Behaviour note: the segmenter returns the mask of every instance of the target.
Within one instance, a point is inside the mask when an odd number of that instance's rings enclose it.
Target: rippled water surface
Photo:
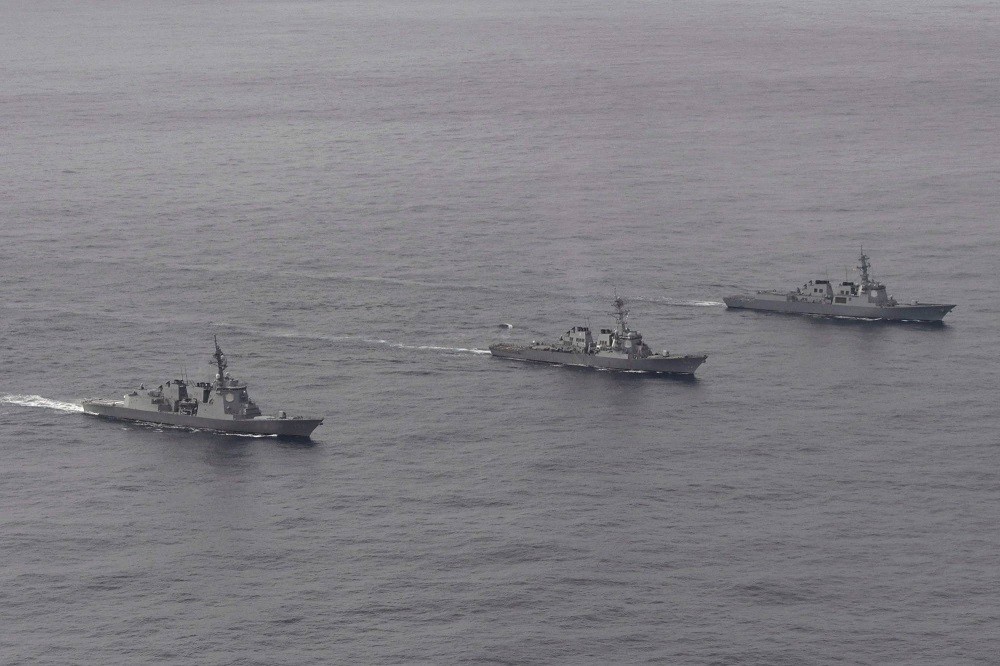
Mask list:
[[[0,279],[0,662],[15,664],[607,663],[776,664],[822,663],[986,664],[1000,655],[998,558],[997,253],[1000,14],[993,3],[961,2],[417,2],[11,3],[0,5]],[[177,377],[206,378],[215,334],[264,410],[326,416],[309,444],[100,421],[81,414],[75,402]],[[615,289],[630,298],[632,321],[655,349],[709,353],[695,381],[519,364],[489,357],[491,341],[553,338],[574,324],[605,325]],[[723,295],[843,276],[862,246],[897,299],[959,304],[943,326],[899,325],[725,311]]]

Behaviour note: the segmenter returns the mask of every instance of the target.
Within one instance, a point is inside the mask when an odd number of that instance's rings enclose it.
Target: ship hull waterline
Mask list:
[[[504,345],[494,345],[489,348],[493,356],[504,359],[597,369],[680,375],[693,375],[699,366],[707,360],[707,355],[689,355],[672,357],[622,358],[577,352],[543,350]]]
[[[170,412],[157,412],[127,408],[118,403],[107,401],[82,401],[84,414],[115,420],[184,427],[233,434],[256,435],[270,435],[285,438],[308,439],[313,431],[322,423],[324,419],[294,418],[261,418],[224,420]]]
[[[939,322],[956,306],[943,304],[924,304],[902,305],[887,307],[870,307],[796,301],[783,301],[740,296],[730,296],[723,299],[728,308],[741,309],[788,314],[804,314],[824,316],[887,321]]]

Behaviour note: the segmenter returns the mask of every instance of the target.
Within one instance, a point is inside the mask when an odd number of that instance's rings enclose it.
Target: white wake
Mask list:
[[[655,303],[671,306],[684,307],[713,307],[724,306],[725,302],[709,300],[696,300],[678,299],[666,297],[646,298],[640,297],[636,297],[630,300],[642,302]]]
[[[67,412],[83,412],[83,408],[79,404],[48,399],[38,395],[6,395],[0,397],[0,403],[10,404],[29,407],[38,407]]]
[[[725,305],[725,302],[704,300],[684,300],[665,298],[661,301],[667,304],[667,305],[693,307],[716,307]]]
[[[474,354],[487,355],[491,353],[488,349],[468,348],[451,347],[427,345],[409,345],[392,342],[382,339],[376,340],[366,340],[364,341],[373,344],[382,344],[393,348],[417,350],[430,351],[437,351],[459,353],[469,353]]]

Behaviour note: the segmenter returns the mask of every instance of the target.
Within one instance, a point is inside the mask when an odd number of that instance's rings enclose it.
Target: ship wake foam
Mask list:
[[[684,307],[716,307],[725,305],[725,303],[720,301],[700,300],[687,300],[667,299],[663,299],[663,302],[668,305]]]
[[[38,407],[56,410],[66,412],[83,412],[83,407],[79,404],[49,399],[38,395],[5,395],[0,397],[0,403],[31,407]]]
[[[356,335],[346,335],[316,334],[304,333],[292,330],[268,331],[266,334],[276,337],[296,339],[315,340],[334,342],[360,342],[372,345],[380,345],[398,349],[455,353],[462,353],[482,355],[490,354],[489,349],[453,347],[430,345],[416,345],[399,343],[384,339],[368,338]]]
[[[703,300],[688,300],[668,298],[648,298],[636,297],[630,300],[643,302],[656,303],[679,307],[716,307],[725,305],[723,301]]]
[[[193,433],[203,433],[217,435],[225,435],[226,437],[263,438],[276,438],[277,435],[256,433],[238,433],[179,425],[137,420],[121,426],[122,430],[128,430],[135,426],[146,428],[159,432],[175,430]]]
[[[428,345],[409,345],[400,343],[396,343],[386,340],[379,339],[377,340],[364,340],[373,344],[382,344],[393,348],[414,350],[427,351],[434,351],[456,353],[465,353],[483,355],[487,355],[491,353],[488,349],[468,348],[438,346]]]

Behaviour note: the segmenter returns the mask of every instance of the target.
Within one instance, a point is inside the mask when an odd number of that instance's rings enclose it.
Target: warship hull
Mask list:
[[[825,316],[894,321],[939,322],[956,306],[944,304],[920,304],[885,306],[859,306],[839,304],[754,298],[747,296],[730,296],[723,299],[728,308],[795,314],[808,314]]]
[[[233,434],[271,435],[290,438],[309,438],[312,432],[322,423],[324,419],[296,418],[277,418],[261,417],[242,419],[221,419],[182,414],[174,412],[161,412],[123,407],[123,402],[108,400],[83,400],[82,405],[84,413],[109,419],[168,425],[209,430]]]
[[[526,345],[494,344],[489,349],[494,356],[501,358],[542,363],[610,370],[687,375],[693,375],[698,367],[706,360],[707,355],[697,355],[669,356],[655,355],[644,358],[629,358],[625,355],[602,353],[587,353],[549,348],[540,348]]]

